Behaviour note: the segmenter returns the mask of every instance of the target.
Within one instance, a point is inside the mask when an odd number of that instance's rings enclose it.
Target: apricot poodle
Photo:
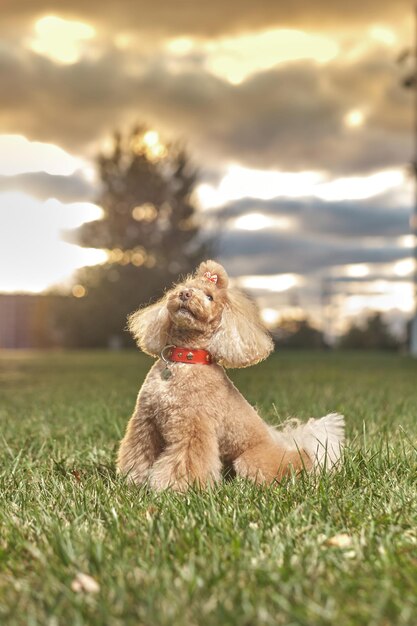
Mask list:
[[[201,263],[194,275],[174,287],[157,303],[137,311],[129,317],[129,327],[142,351],[158,359],[148,374],[138,395],[136,406],[119,449],[117,469],[136,485],[147,484],[158,491],[169,488],[183,492],[190,485],[204,486],[220,481],[223,463],[232,466],[237,475],[258,482],[278,481],[290,473],[317,468],[331,469],[339,459],[344,439],[344,417],[334,413],[319,419],[311,419],[305,424],[289,422],[281,431],[267,425],[226,376],[225,368],[241,368],[255,364],[267,357],[274,347],[271,338],[260,320],[256,306],[245,294],[228,287],[228,277],[224,268],[213,260]]]

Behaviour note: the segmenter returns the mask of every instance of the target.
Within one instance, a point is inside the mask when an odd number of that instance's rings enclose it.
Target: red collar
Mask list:
[[[181,347],[167,346],[162,350],[161,356],[164,355],[164,359],[174,362],[193,364],[201,364],[208,365],[214,363],[211,354],[207,351],[203,349],[193,349]]]

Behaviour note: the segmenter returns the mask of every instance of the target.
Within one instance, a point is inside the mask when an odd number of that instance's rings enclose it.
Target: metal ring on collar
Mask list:
[[[172,344],[165,346],[160,353],[160,356],[162,360],[163,360],[165,364],[172,363],[164,356],[165,351],[171,348],[175,348],[176,346]]]

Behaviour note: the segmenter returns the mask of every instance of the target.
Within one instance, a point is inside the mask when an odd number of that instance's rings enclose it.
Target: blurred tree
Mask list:
[[[313,327],[307,318],[299,319],[287,318],[283,318],[277,328],[272,330],[272,334],[275,342],[278,348],[294,348],[321,349],[327,347],[324,340],[323,335],[320,331]]]
[[[376,313],[370,316],[362,326],[353,324],[341,338],[337,346],[344,349],[351,349],[398,350],[400,346],[400,341],[392,335],[387,324],[383,319],[381,313]]]
[[[67,345],[91,347],[111,345],[118,347],[131,343],[130,337],[123,331],[128,313],[157,296],[180,275],[190,272],[209,252],[210,244],[201,237],[197,212],[191,198],[198,179],[198,173],[191,166],[188,155],[180,144],[162,144],[157,132],[138,125],[128,134],[115,133],[109,154],[100,154],[97,161],[101,184],[101,193],[97,203],[102,207],[104,214],[102,219],[87,223],[69,235],[71,240],[83,246],[105,249],[108,256],[108,263],[80,270],[76,278],[78,284],[73,289],[74,296],[58,314],[65,331]]]

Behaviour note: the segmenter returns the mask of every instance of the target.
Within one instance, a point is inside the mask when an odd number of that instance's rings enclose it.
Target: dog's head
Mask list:
[[[272,340],[261,321],[255,304],[245,295],[237,290],[228,287],[229,280],[225,269],[219,264],[213,261],[206,261],[201,264],[193,275],[174,287],[156,304],[140,309],[129,317],[129,328],[143,351],[156,357],[167,344],[181,345],[181,341],[188,342],[187,347],[197,347],[207,349],[212,355],[214,359],[224,366],[233,368],[249,366],[267,357],[273,348]]]

